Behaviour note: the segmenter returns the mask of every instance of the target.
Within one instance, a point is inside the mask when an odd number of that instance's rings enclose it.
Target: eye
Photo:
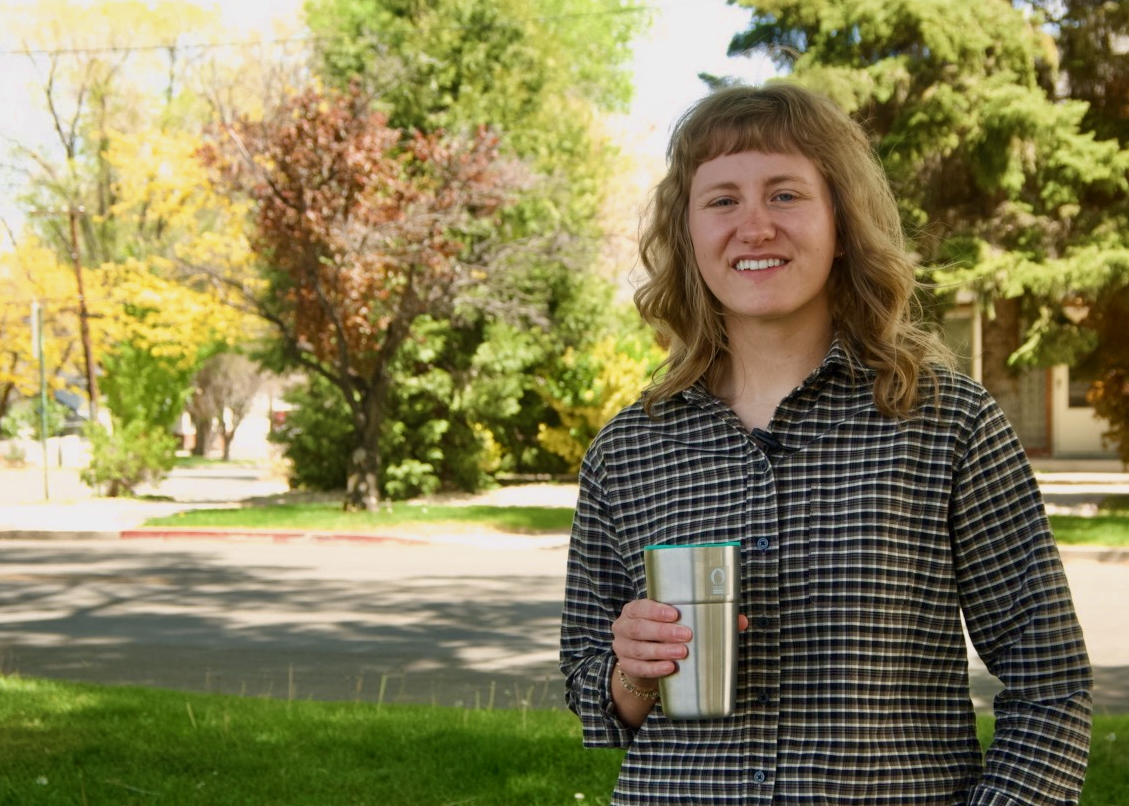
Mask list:
[[[712,207],[728,207],[736,204],[736,200],[731,197],[720,197],[722,198],[715,199],[709,202],[707,206]]]
[[[774,201],[787,202],[791,202],[797,200],[798,196],[794,193],[789,191],[782,191],[775,194],[772,198]]]

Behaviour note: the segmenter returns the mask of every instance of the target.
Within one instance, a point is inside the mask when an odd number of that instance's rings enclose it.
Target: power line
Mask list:
[[[186,43],[170,42],[158,44],[80,48],[32,49],[4,50],[0,51],[0,56],[45,56],[68,55],[90,55],[179,50],[217,50],[227,48],[248,48],[265,45],[275,45],[312,42],[335,39],[340,37],[316,37],[308,36],[279,39],[250,40],[204,43]]]
[[[180,43],[175,41],[140,45],[79,48],[27,48],[0,50],[0,56],[44,56],[113,54],[178,50],[195,50],[204,51],[231,48],[249,48],[265,46],[329,42],[348,39],[346,35],[318,36],[307,35],[275,39],[254,39],[220,42]],[[651,12],[680,3],[617,8],[598,11],[516,18],[514,22],[548,22]],[[497,26],[447,24],[440,27],[446,30],[480,30]]]

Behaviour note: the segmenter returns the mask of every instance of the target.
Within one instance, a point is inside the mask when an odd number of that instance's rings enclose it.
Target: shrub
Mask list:
[[[109,497],[133,495],[136,487],[143,483],[155,484],[160,482],[175,464],[176,438],[170,434],[151,428],[138,419],[127,424],[117,423],[112,431],[97,423],[89,424],[85,432],[91,447],[91,463],[79,474],[83,483],[95,489],[102,488]]]
[[[304,383],[284,392],[283,399],[293,407],[286,414],[286,419],[269,437],[270,441],[283,447],[283,455],[290,461],[290,484],[291,488],[324,491],[342,490],[346,487],[348,454],[353,438],[353,424],[351,414],[339,388],[321,376],[313,375]]]

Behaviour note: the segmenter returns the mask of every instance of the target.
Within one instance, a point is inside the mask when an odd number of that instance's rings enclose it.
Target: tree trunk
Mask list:
[[[1021,302],[1019,298],[994,300],[995,316],[989,320],[986,316],[982,322],[982,383],[1010,416],[1016,412],[1019,404],[1017,375],[1007,364],[1008,358],[1020,345],[1020,322]]]
[[[202,418],[192,418],[195,431],[195,440],[192,451],[192,456],[203,457],[207,455],[208,446],[212,438],[213,422],[211,418]]]
[[[353,451],[350,458],[344,509],[348,511],[375,511],[379,506],[379,481],[381,457],[378,449],[368,446],[357,446]]]
[[[379,507],[380,499],[379,481],[382,463],[379,442],[383,419],[387,382],[378,382],[368,393],[362,401],[355,432],[358,441],[351,453],[348,467],[347,486],[343,508],[348,511],[374,511]]]

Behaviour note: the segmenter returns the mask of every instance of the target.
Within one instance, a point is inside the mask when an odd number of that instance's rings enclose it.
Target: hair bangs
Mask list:
[[[766,153],[806,153],[802,139],[787,115],[766,115],[764,109],[758,107],[727,110],[720,114],[700,116],[697,126],[684,128],[681,137],[672,142],[671,163],[685,165],[690,176],[703,164],[718,157],[750,151]],[[683,154],[677,154],[680,147],[686,150]],[[693,127],[698,131],[688,131]]]

